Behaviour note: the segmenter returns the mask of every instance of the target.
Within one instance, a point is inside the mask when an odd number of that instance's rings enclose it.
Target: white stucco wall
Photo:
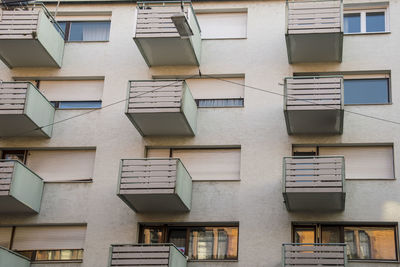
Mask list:
[[[199,109],[197,136],[184,138],[164,137],[141,137],[124,113],[125,103],[119,104],[55,126],[52,139],[22,138],[0,139],[0,148],[52,147],[96,147],[96,158],[93,183],[46,184],[40,214],[33,216],[0,216],[0,224],[87,223],[87,231],[83,267],[106,267],[110,244],[138,242],[138,222],[207,222],[238,221],[240,225],[239,250],[239,261],[226,263],[189,263],[190,267],[238,266],[243,267],[278,267],[281,263],[281,243],[290,242],[292,221],[349,221],[398,222],[400,217],[400,184],[398,180],[388,181],[347,181],[346,211],[340,213],[318,214],[288,213],[283,202],[281,189],[282,171],[282,157],[291,155],[291,144],[328,143],[394,143],[395,173],[400,174],[398,158],[400,154],[400,126],[345,113],[343,136],[288,136],[283,115],[283,97],[245,88],[245,108],[213,109]],[[371,70],[391,70],[392,105],[346,106],[345,109],[400,122],[400,63],[400,17],[394,15],[400,12],[400,0],[390,0],[390,34],[344,36],[343,63],[288,65],[285,38],[285,1],[247,1],[194,3],[196,9],[248,8],[247,40],[204,40],[202,48],[201,71],[206,74],[245,74],[245,84],[277,92],[283,94],[282,79],[294,72],[352,71]],[[241,145],[241,180],[236,182],[194,182],[192,212],[181,215],[150,215],[136,214],[116,196],[116,191],[119,162],[121,158],[143,158],[145,145],[171,146],[192,145]],[[148,79],[154,76],[197,74],[197,67],[156,67],[149,69],[132,39],[135,4],[70,5],[61,3],[59,11],[112,11],[110,42],[78,43],[67,43],[65,47],[64,63],[61,69],[22,68],[9,69],[0,62],[0,77],[5,81],[15,77],[29,77],[104,76],[103,106],[125,98],[127,81],[133,79]],[[57,110],[56,121],[85,111]],[[379,264],[351,263],[350,267],[372,266],[381,267],[400,264]]]

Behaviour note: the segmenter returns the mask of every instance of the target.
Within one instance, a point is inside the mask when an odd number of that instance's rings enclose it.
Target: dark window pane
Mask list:
[[[186,244],[186,238],[187,230],[185,229],[171,229],[169,232],[168,244],[169,243],[173,243],[181,252],[185,254]]]
[[[367,13],[366,16],[366,31],[369,32],[384,32],[385,30],[385,13],[383,12],[374,12],[372,13]]]
[[[336,226],[322,226],[321,230],[322,238],[322,243],[341,243],[340,240],[340,227]]]
[[[62,101],[61,103],[60,101],[57,107],[57,108],[62,109],[78,109],[101,108],[101,101]]]
[[[58,22],[59,27],[56,26],[58,25],[55,25],[56,29],[64,36],[65,36],[66,28],[66,24],[68,23],[64,22]],[[60,31],[60,27],[62,31],[61,33]]]
[[[347,254],[349,259],[365,259],[388,260],[396,260],[396,246],[395,229],[392,227],[345,227],[344,232],[345,242],[348,246]]]
[[[17,150],[13,151],[3,151],[2,158],[4,159],[13,160],[17,160],[24,164],[25,160],[25,151],[23,150]]]
[[[344,17],[344,33],[357,33],[361,31],[361,21],[359,12],[354,14],[345,14]]]
[[[72,41],[108,41],[109,39],[110,26],[110,22],[95,21],[89,22],[71,22],[71,26],[69,40]]]
[[[344,104],[382,104],[389,103],[389,79],[359,79],[357,80],[344,80]]]

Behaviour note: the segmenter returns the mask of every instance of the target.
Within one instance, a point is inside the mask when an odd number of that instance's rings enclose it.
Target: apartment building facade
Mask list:
[[[400,266],[398,225],[400,208],[397,156],[400,152],[398,77],[400,73],[398,57],[400,2],[375,0],[325,1],[175,1],[142,2],[118,0],[103,1],[49,0],[26,6],[14,1],[3,1],[0,30],[0,267],[58,267],[129,266],[210,267],[225,266],[256,267],[318,266],[379,267]]]

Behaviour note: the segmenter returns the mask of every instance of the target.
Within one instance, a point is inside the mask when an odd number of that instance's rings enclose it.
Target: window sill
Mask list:
[[[385,34],[389,34],[392,32],[388,31],[384,31],[386,32],[370,32],[360,33],[362,32],[358,33],[344,33],[345,36],[349,36],[364,35],[376,35]]]
[[[202,38],[202,41],[213,40],[247,40],[247,37],[235,37],[225,38],[222,37],[218,38]]]
[[[71,41],[67,40],[69,41],[65,41],[65,43],[106,43],[110,42],[109,40],[105,40],[101,41],[102,40],[98,41]]]

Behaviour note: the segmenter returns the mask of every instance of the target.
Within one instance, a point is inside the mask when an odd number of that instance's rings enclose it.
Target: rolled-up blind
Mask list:
[[[172,157],[176,158],[180,158],[186,168],[190,174],[193,180],[236,180],[240,179],[240,149],[173,149]]]
[[[40,91],[44,94],[49,101],[90,101],[101,100],[102,98],[104,84],[104,80],[74,80],[54,81],[50,81],[42,80],[39,84]]]
[[[149,148],[147,151],[147,157],[150,158],[169,158],[170,156],[170,149],[166,149],[162,148],[163,149],[153,148]]]
[[[85,240],[86,226],[34,226],[30,227],[17,227],[15,231],[12,249],[15,250],[45,250],[68,249],[83,249]]]
[[[95,157],[95,150],[32,150],[28,152],[27,161],[27,166],[46,181],[58,181],[81,180],[91,179],[93,177],[93,173]]]
[[[213,13],[199,13],[195,13],[201,29],[201,36],[203,39],[236,38],[246,38],[247,34],[247,12],[233,12],[227,13],[223,12]]]
[[[192,94],[195,99],[225,99],[240,98],[244,98],[244,78],[221,78],[226,82],[221,80],[208,78],[200,79],[190,79],[186,80]],[[231,81],[232,83],[226,81]]]
[[[346,178],[355,179],[394,179],[393,156],[393,146],[345,146],[343,147],[320,147],[319,152],[321,156],[328,155],[343,155],[345,159],[345,168]]]
[[[0,246],[2,247],[9,248],[9,246],[11,239],[12,231],[12,227],[0,227]]]

